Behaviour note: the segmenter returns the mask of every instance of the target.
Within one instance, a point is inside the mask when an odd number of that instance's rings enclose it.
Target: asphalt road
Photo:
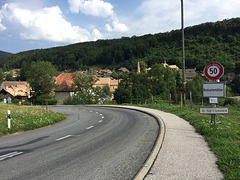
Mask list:
[[[64,121],[55,125],[15,135],[0,138],[0,180],[28,180],[32,179],[37,180],[63,180],[96,180],[116,180],[133,179],[149,155],[157,137],[159,128],[155,119],[147,114],[131,110],[111,108],[107,107],[93,107],[74,106],[70,107],[52,107],[53,110],[66,113],[69,117]]]

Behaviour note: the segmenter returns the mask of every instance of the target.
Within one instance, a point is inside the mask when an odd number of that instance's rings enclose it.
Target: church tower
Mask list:
[[[137,68],[137,72],[139,75],[140,71],[140,64],[138,60]]]

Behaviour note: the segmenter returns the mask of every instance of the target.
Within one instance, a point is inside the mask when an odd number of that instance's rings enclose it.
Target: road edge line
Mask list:
[[[162,147],[166,132],[166,127],[164,122],[162,118],[159,116],[155,114],[148,111],[147,112],[148,108],[141,107],[133,106],[126,106],[108,105],[99,105],[98,107],[102,106],[103,107],[111,107],[127,109],[139,111],[150,115],[156,119],[160,129],[159,130],[158,136],[155,142],[155,144],[152,150],[152,151],[143,165],[139,171],[135,176],[133,179],[136,180],[143,180],[148,174],[154,164],[155,160],[156,160],[159,153]],[[143,110],[142,108],[143,108],[145,109]]]

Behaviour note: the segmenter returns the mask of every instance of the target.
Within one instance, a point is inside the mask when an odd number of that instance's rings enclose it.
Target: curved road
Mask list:
[[[158,134],[159,127],[155,119],[148,115],[137,111],[124,109],[105,107],[70,106],[72,107],[51,107],[55,111],[63,112],[69,117],[64,121],[55,125],[40,129],[6,137],[0,138],[0,168],[1,170],[0,179],[9,180],[27,180],[31,179],[38,180],[67,180],[114,180],[133,179],[136,174],[144,163],[152,149]]]

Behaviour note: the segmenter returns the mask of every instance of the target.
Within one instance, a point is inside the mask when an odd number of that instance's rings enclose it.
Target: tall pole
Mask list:
[[[182,36],[182,67],[183,65],[182,70],[182,76],[183,76],[182,80],[184,92],[183,95],[183,105],[187,104],[186,103],[186,85],[185,70],[185,56],[184,45],[185,47],[184,42],[184,17],[183,4],[183,0],[181,0],[181,20]]]
[[[118,104],[120,104],[120,93],[119,80],[119,69],[118,71]]]

